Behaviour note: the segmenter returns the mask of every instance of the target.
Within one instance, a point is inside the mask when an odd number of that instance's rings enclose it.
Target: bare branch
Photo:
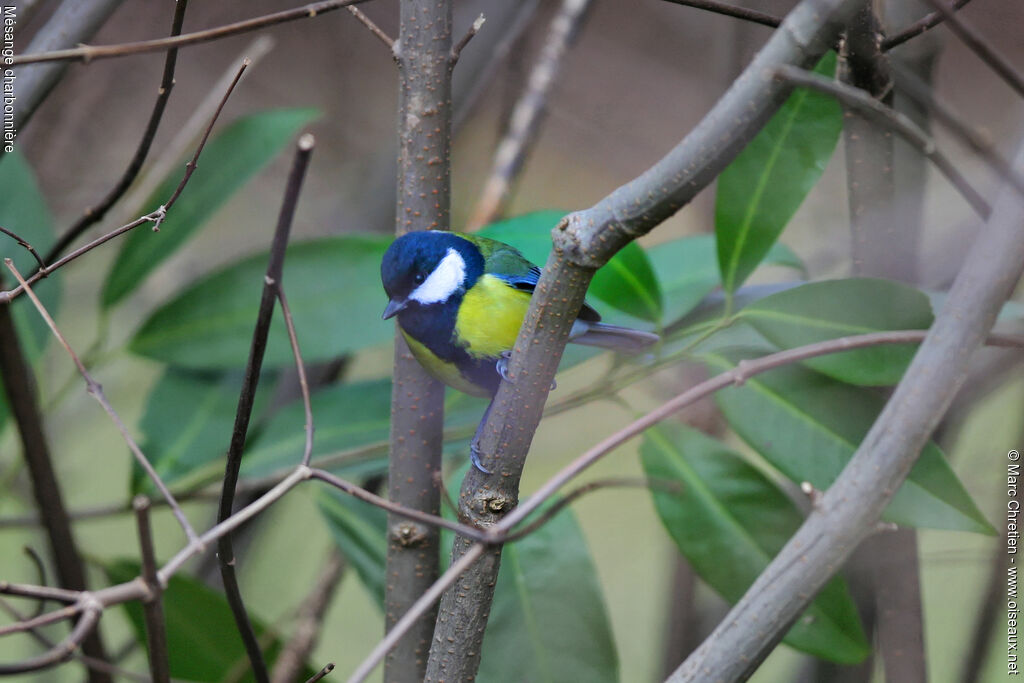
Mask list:
[[[365,680],[381,661],[416,624],[429,609],[456,580],[463,573],[483,556],[485,549],[483,545],[476,544],[452,564],[410,607],[392,626],[385,637],[366,658],[348,680],[347,683],[360,683]]]
[[[312,454],[314,433],[314,425],[311,405],[310,392],[304,364],[299,346],[292,316],[283,287],[278,282],[277,289],[277,296],[282,312],[294,357],[304,411],[305,421],[304,429],[305,435],[305,441],[302,462],[303,466],[309,466]]]
[[[177,54],[177,49],[171,49],[166,53],[164,68],[155,103],[142,138],[129,164],[116,184],[97,205],[87,208],[83,214],[57,241],[51,248],[45,262],[53,261],[69,245],[90,226],[103,219],[109,209],[122,197],[139,173],[151,147],[175,82],[174,76]],[[176,0],[170,35],[175,36],[180,35],[188,0]]]
[[[143,599],[143,611],[146,631],[150,670],[154,683],[170,683],[170,668],[166,629],[162,604],[163,589],[159,582],[149,514],[150,502],[146,496],[138,496],[133,501],[133,508],[136,514],[137,528],[141,552],[142,578],[150,594],[148,599]]]
[[[11,231],[0,226],[0,232],[7,235],[16,241],[18,245],[26,249],[34,258],[39,266],[40,270],[45,271],[46,269],[45,263],[32,245],[12,231]]]
[[[314,138],[306,133],[299,140],[271,246],[262,294],[239,398],[230,444],[227,452],[223,487],[217,518],[217,522],[224,522],[232,516],[235,491],[270,327],[275,301],[281,289],[284,260],[293,218],[305,174],[314,145]],[[235,557],[230,533],[219,538],[217,556],[226,596],[251,664],[256,680],[261,683],[269,683],[269,676],[256,635],[245,609],[235,571]],[[311,418],[307,422],[307,435],[310,448],[312,423]]]
[[[957,190],[965,200],[980,217],[987,218],[991,210],[988,203],[960,172],[957,167],[936,145],[933,139],[906,115],[891,108],[864,91],[805,70],[783,65],[774,71],[777,77],[797,86],[805,87],[831,95],[844,105],[853,109],[876,124],[892,130],[927,157]]]
[[[0,292],[0,304],[8,303],[24,292],[26,287],[101,245],[145,223],[153,223],[153,229],[158,230],[169,209],[180,195],[195,169],[199,155],[223,107],[248,64],[249,60],[245,59],[228,89],[223,96],[217,109],[211,118],[195,154],[186,168],[186,172],[171,198],[162,206],[151,212],[98,238],[66,255],[51,265],[37,271],[27,279],[25,284],[20,284],[11,290]]]
[[[395,41],[381,29],[363,12],[355,6],[350,6],[346,9],[358,20],[393,53]]]
[[[674,682],[706,680],[710,675],[730,681],[752,673],[821,587],[866,536],[871,533],[884,508],[900,486],[965,376],[969,358],[985,337],[1007,295],[1018,280],[1024,267],[1024,242],[1020,238],[1024,201],[1015,190],[1003,187],[984,231],[976,238],[941,312],[889,401],[852,458],[809,517],[713,633],[668,680]],[[1018,155],[1017,167],[1024,166],[1024,151]],[[759,615],[756,622],[749,620],[751,614]]]
[[[92,37],[118,7],[123,0],[69,0],[59,4],[54,13],[26,47],[27,52],[38,52],[63,49],[80,44]],[[42,103],[65,73],[67,64],[49,64],[21,70],[17,74],[17,98],[13,103],[13,126],[16,131],[23,130],[37,108]],[[0,147],[0,158],[4,152]],[[6,58],[5,65],[10,66]]]
[[[362,3],[368,0],[324,0],[299,7],[245,20],[214,28],[181,35],[176,37],[103,46],[82,46],[77,48],[16,55],[10,64],[16,66],[35,63],[73,60],[88,63],[96,60],[152,52],[159,52],[219,39],[298,19],[311,18],[346,6]]]
[[[452,71],[451,66],[452,0],[399,0],[399,34],[395,49],[399,73],[398,84],[399,112],[397,124],[398,178],[395,207],[395,234],[428,229],[442,230],[450,228],[451,174]],[[389,438],[388,500],[439,517],[440,495],[434,474],[441,471],[444,418],[444,387],[414,360],[396,325]],[[439,528],[392,514],[388,515],[385,599],[385,628],[387,632],[439,575]],[[433,603],[428,604],[411,637],[386,658],[385,679],[399,683],[422,681],[434,623]]]
[[[449,60],[450,67],[454,67],[457,62],[462,51],[483,25],[486,20],[483,14],[480,14],[474,21],[471,26],[463,36],[451,49]]]
[[[29,598],[33,598],[43,601],[52,601],[68,603],[75,603],[81,595],[81,590],[74,590],[42,585],[37,586],[11,583],[6,581],[0,581],[0,594],[10,595]]]
[[[76,650],[93,630],[99,619],[102,608],[94,605],[91,609],[86,609],[70,634],[59,644],[47,652],[40,656],[9,665],[0,664],[0,675],[11,675],[31,672],[50,667],[71,657]],[[111,680],[105,674],[103,680]]]
[[[315,683],[321,680],[334,670],[335,665],[332,661],[326,665],[317,673],[313,676],[307,679],[306,683]]]
[[[137,461],[157,488],[170,507],[189,540],[195,540],[197,535],[173,496],[132,437],[119,415],[107,399],[101,385],[93,378],[61,332],[45,307],[14,265],[12,259],[4,259],[5,264],[18,281],[32,301],[40,315],[68,354],[85,381],[87,393],[97,400],[109,417],[134,455]]]
[[[941,13],[937,12],[931,12],[909,26],[893,35],[882,40],[882,47],[883,51],[887,51],[921,34],[937,25],[943,21],[943,17]],[[952,6],[958,10],[970,2],[970,0],[957,0]]]
[[[766,26],[776,28],[782,23],[781,19],[773,15],[712,0],[665,0],[671,3],[696,8]]]
[[[548,97],[561,67],[563,59],[579,31],[590,7],[592,0],[564,0],[558,12],[552,20],[545,43],[530,74],[525,88],[511,113],[508,129],[496,151],[491,171],[480,196],[467,221],[466,231],[474,231],[497,219],[506,205],[512,184],[521,170],[529,149],[536,138],[545,110]]]
[[[860,3],[855,0],[804,0],[788,14],[781,27],[699,125],[653,167],[588,210],[568,215],[553,231],[554,248],[536,288],[512,354],[509,373],[514,381],[501,383],[480,440],[481,461],[496,473],[489,477],[472,467],[464,480],[460,496],[460,518],[480,528],[494,524],[516,507],[521,472],[575,316],[595,271],[628,243],[651,230],[685,205],[723,169],[783,104],[792,88],[765,76],[780,65],[811,66],[831,47]],[[483,634],[499,561],[481,563],[457,581],[442,600],[428,670],[428,680],[462,680],[474,677],[478,667]],[[463,539],[456,539],[453,559],[470,547]]]
[[[942,0],[925,0],[942,16],[950,30],[991,69],[998,75],[1020,96],[1024,97],[1024,76],[1016,70],[1010,62],[1003,57],[992,47],[988,41],[973,28],[962,21],[955,13],[956,8],[948,5]]]

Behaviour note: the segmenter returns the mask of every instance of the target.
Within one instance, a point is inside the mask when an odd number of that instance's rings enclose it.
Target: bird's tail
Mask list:
[[[603,348],[631,354],[640,353],[648,349],[660,340],[659,336],[649,332],[598,322],[589,322],[577,320],[570,335],[569,342],[578,344]]]

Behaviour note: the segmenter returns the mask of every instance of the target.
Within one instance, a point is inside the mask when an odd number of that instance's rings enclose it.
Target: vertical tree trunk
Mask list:
[[[448,229],[450,205],[451,58],[451,0],[402,0],[400,7],[400,30],[394,53],[399,67],[398,154],[398,186],[396,208],[396,233],[401,234],[413,230]],[[392,403],[389,498],[399,504],[439,515],[441,450],[443,423],[443,386],[427,375],[413,358],[400,334],[396,332]],[[385,608],[386,628],[390,628],[437,578],[439,557],[439,530],[389,514]],[[408,683],[423,680],[437,609],[429,611],[385,659],[385,682]]]

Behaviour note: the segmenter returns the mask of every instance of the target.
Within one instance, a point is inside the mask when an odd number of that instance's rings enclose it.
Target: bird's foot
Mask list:
[[[473,466],[484,474],[489,475],[494,473],[483,466],[480,460],[480,452],[479,447],[475,439],[470,446],[470,459]]]
[[[511,351],[502,351],[499,358],[496,362],[496,369],[503,380],[510,383],[514,383],[514,381],[511,377],[508,370],[509,360],[511,356]]]

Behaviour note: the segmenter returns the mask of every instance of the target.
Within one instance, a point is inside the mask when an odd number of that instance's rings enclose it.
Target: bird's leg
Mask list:
[[[480,454],[479,443],[483,435],[483,429],[488,419],[493,403],[493,397],[485,411],[480,421],[470,445],[470,459],[473,466],[483,473],[489,475],[493,473],[483,466],[480,460]]]
[[[508,372],[508,366],[511,355],[511,351],[502,351],[495,365],[497,371],[503,380],[510,383],[514,383]]]

